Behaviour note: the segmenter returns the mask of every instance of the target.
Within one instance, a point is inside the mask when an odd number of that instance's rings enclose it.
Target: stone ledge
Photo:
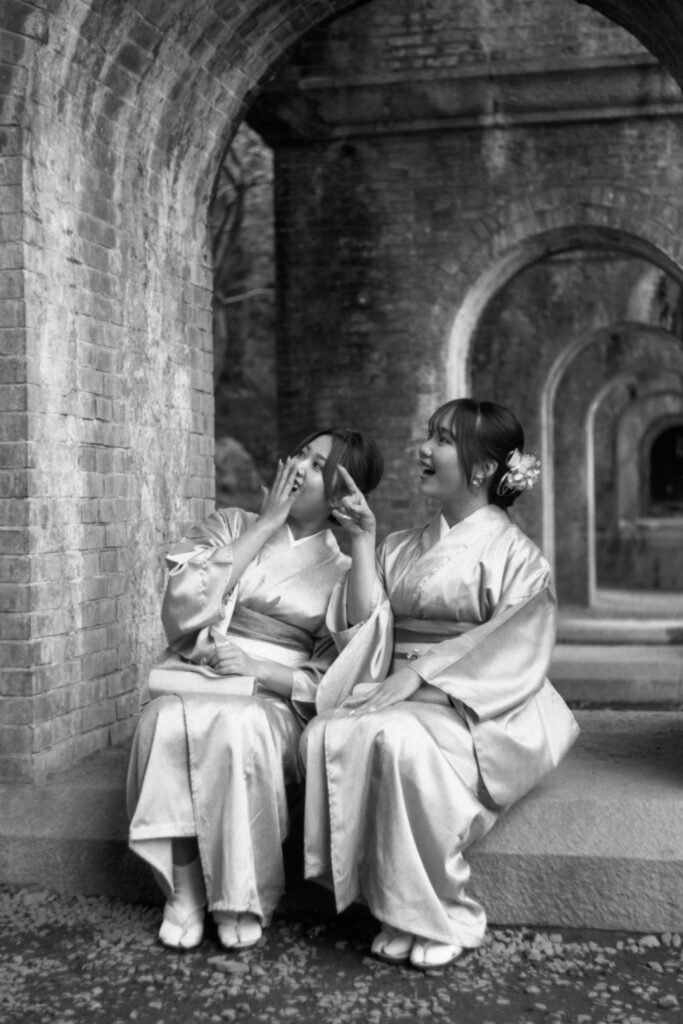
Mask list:
[[[468,854],[472,869],[471,890],[482,898],[492,923],[661,931],[678,929],[683,916],[683,712],[584,711],[577,713],[583,732],[564,763],[535,790],[503,816],[493,831]],[[160,903],[160,896],[145,866],[127,851],[124,785],[128,751],[119,747],[91,757],[38,785],[0,785],[0,881],[15,884],[38,884],[63,893],[103,894],[140,902]],[[287,852],[291,884],[283,909],[332,909],[329,893],[300,881],[297,850]]]
[[[344,138],[355,136],[498,127],[504,129],[522,125],[557,124],[639,117],[680,117],[683,112],[679,87],[650,55],[601,60],[571,59],[551,64],[536,61],[483,63],[472,67],[405,69],[392,73],[346,77],[300,74],[295,78],[280,77],[270,82],[250,112],[250,122],[271,146],[307,139]]]
[[[576,713],[583,730],[575,746],[559,768],[499,821],[496,827],[471,853],[472,889],[480,895],[494,922],[517,924],[580,926],[648,931],[677,930],[683,917],[683,714],[679,712],[582,711]]]
[[[554,684],[565,700],[573,704],[648,706],[680,710],[683,706],[683,645],[634,644],[558,643],[555,648],[549,674]]]

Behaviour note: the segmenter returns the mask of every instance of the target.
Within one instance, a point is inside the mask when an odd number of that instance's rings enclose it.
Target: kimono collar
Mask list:
[[[321,536],[329,531],[324,529],[313,534],[304,536],[299,538],[295,538],[290,526],[289,523],[286,523],[286,529],[289,541],[290,547],[297,547],[305,543]]]
[[[464,541],[472,531],[477,534],[482,530],[498,528],[509,525],[510,521],[507,512],[497,505],[489,504],[474,511],[450,528],[442,511],[428,524],[427,530],[433,537],[434,543],[449,535]]]
[[[283,533],[284,537],[289,548],[292,549],[305,545],[309,542],[315,542],[310,545],[309,552],[315,552],[317,548],[318,558],[323,551],[331,555],[339,555],[341,552],[335,536],[331,529],[326,528],[313,534],[299,538],[295,538],[288,523],[286,522]]]

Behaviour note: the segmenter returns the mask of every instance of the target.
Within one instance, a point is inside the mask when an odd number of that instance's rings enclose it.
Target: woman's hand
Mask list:
[[[279,459],[275,478],[270,488],[262,487],[263,496],[259,514],[261,521],[270,523],[276,528],[284,524],[288,517],[295,499],[300,490],[293,490],[297,475],[298,461],[294,458],[288,457],[284,463]]]
[[[207,664],[217,673],[223,675],[229,675],[258,676],[257,662],[230,640],[215,642],[215,651],[207,659]]]
[[[397,703],[408,700],[418,691],[422,684],[422,678],[413,670],[406,667],[387,677],[376,688],[361,704],[355,704],[347,714],[357,716],[383,710]]]
[[[352,537],[357,536],[370,535],[374,539],[376,528],[376,522],[375,517],[364,496],[351,476],[344,467],[338,466],[338,471],[349,493],[337,500],[331,509],[332,514],[340,524]]]

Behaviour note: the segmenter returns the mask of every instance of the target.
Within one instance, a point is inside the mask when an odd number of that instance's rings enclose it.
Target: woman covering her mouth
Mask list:
[[[375,518],[357,487],[347,480],[350,494],[342,499],[337,515],[351,535],[352,570],[333,596],[327,621],[341,652],[322,680],[316,698],[319,713],[301,739],[306,766],[305,874],[334,890],[338,912],[356,900],[365,901],[381,926],[371,951],[381,959],[426,970],[440,968],[483,942],[486,926],[485,909],[465,891],[470,871],[463,852],[493,826],[501,811],[533,787],[565,754],[579,732],[573,717],[546,677],[555,637],[556,599],[548,565],[535,544],[512,522],[507,510],[518,496],[533,485],[539,471],[538,460],[524,452],[524,435],[517,419],[506,407],[464,398],[446,403],[432,415],[419,455],[421,492],[440,503],[440,511],[426,524],[388,535],[375,556]]]
[[[334,428],[312,433],[279,468],[258,514],[232,508],[218,510],[196,526],[167,555],[169,574],[161,612],[169,647],[167,660],[151,674],[170,692],[151,701],[143,711],[134,739],[128,774],[129,845],[149,863],[167,899],[159,935],[162,944],[175,949],[191,949],[202,941],[207,903],[224,947],[240,949],[256,945],[284,889],[281,846],[288,832],[287,792],[300,782],[298,743],[304,723],[315,711],[315,688],[336,652],[324,622],[330,593],[350,567],[329,528],[331,508],[345,488],[339,475],[343,470],[359,491],[368,494],[382,479],[382,459],[374,442],[355,431]],[[247,676],[256,682],[255,694],[242,696],[236,681]],[[224,685],[224,694],[201,695],[209,677],[213,690]],[[192,688],[178,691],[179,669]]]

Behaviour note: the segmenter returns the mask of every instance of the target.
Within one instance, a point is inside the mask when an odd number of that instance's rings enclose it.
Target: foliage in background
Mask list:
[[[219,172],[211,213],[214,272],[213,322],[214,342],[214,385],[216,405],[217,504],[238,503],[252,507],[258,496],[259,473],[266,479],[270,475],[276,441],[275,324],[275,270],[272,190],[273,172],[272,152],[245,123],[239,130]]]

